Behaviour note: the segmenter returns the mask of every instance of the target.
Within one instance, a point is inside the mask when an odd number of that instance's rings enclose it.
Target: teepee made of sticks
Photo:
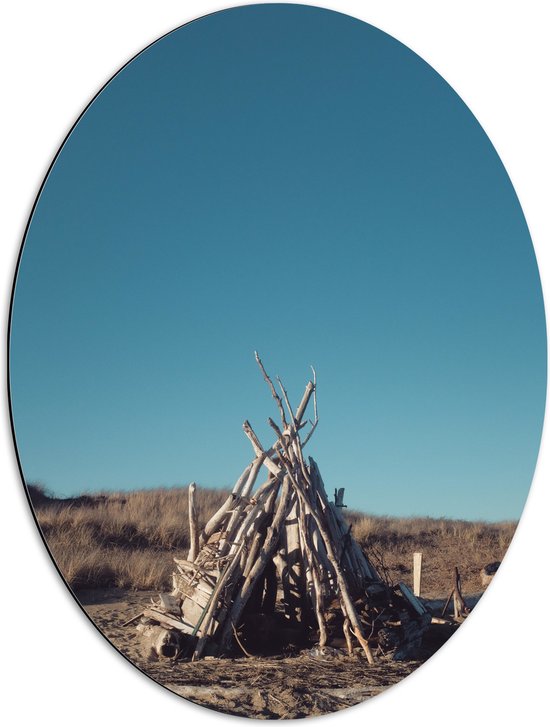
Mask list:
[[[335,615],[350,654],[355,640],[370,663],[374,661],[365,627],[374,621],[370,606],[382,597],[388,599],[388,588],[355,539],[342,514],[343,490],[335,492],[335,502],[330,502],[317,464],[310,456],[306,461],[304,451],[318,424],[315,371],[296,409],[292,407],[283,383],[277,376],[278,391],[256,352],[256,361],[276,403],[280,422],[267,419],[275,438],[270,447],[264,447],[248,421],[244,422],[243,429],[253,448],[254,457],[242,473],[225,502],[201,529],[197,523],[194,483],[189,488],[190,549],[186,559],[175,559],[177,569],[173,576],[173,592],[160,596],[159,605],[144,612],[144,616],[180,640],[179,652],[184,651],[195,660],[207,654],[216,656],[232,650],[245,613],[278,614],[285,624],[312,633],[320,647],[324,647],[334,627]],[[309,421],[305,412],[313,408],[313,417]]]

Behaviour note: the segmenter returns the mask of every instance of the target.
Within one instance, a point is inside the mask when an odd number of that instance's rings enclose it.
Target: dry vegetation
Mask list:
[[[402,518],[374,517],[351,511],[348,516],[355,536],[380,572],[386,571],[387,578],[394,583],[401,581],[412,584],[412,556],[415,551],[423,552],[422,595],[431,598],[438,598],[452,590],[452,569],[458,565],[465,594],[480,592],[480,568],[492,562],[502,560],[514,534],[517,522],[488,523],[481,521],[470,521],[441,518]]]
[[[69,585],[74,589],[96,587],[112,587],[146,589],[162,589],[169,586],[174,554],[183,556],[188,546],[188,505],[187,488],[167,488],[82,496],[65,500],[48,497],[41,488],[31,485],[28,489],[42,533],[59,568]],[[228,495],[226,491],[204,489],[198,499],[199,520],[204,523]]]
[[[111,587],[157,590],[169,588],[174,556],[185,556],[188,545],[187,487],[168,488],[82,496],[64,500],[48,496],[40,487],[31,484],[28,489],[43,535],[60,570],[72,588]],[[416,550],[424,553],[423,596],[440,597],[451,590],[451,571],[456,564],[461,572],[464,592],[473,593],[480,590],[479,570],[487,563],[502,559],[514,533],[516,522],[491,523],[425,518],[395,518],[370,516],[352,511],[346,511],[356,539],[367,552],[370,559],[391,581],[412,583],[412,555]],[[203,525],[228,495],[226,490],[199,489],[197,500],[199,520]]]

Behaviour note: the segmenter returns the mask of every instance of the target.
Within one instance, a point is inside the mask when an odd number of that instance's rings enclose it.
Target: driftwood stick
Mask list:
[[[339,542],[342,538],[348,527],[340,510],[331,506],[328,500],[325,487],[318,467],[315,461],[310,456],[309,460],[310,466],[310,470],[316,482],[316,490],[324,511],[329,511],[328,520],[333,526],[333,537],[335,542]],[[358,543],[352,537],[350,551],[354,561],[354,570],[358,569],[360,574],[371,580],[381,580],[377,573],[375,572],[368,562]]]
[[[262,507],[269,490],[273,488],[277,480],[271,479],[266,481],[260,486],[251,500],[243,500],[240,509],[236,509],[229,522],[225,536],[219,543],[219,549],[220,555],[225,555],[234,551],[237,546],[240,542],[240,537]]]
[[[201,634],[204,636],[208,634],[208,630],[218,606],[218,600],[223,589],[239,564],[239,555],[244,548],[246,541],[242,538],[235,551],[231,560],[229,560],[223,572],[218,579],[216,586],[201,617],[195,626],[195,635],[202,626]],[[255,506],[248,514],[243,525],[244,532],[257,514],[257,508],[267,496],[269,492],[268,487],[266,487],[258,497],[258,501]],[[194,660],[200,658],[206,642],[200,639],[193,656]],[[268,482],[267,486],[272,486],[276,483]]]
[[[270,416],[268,419],[268,423],[278,435],[277,448],[277,452],[282,464],[286,467],[287,470],[294,469],[298,466],[298,462],[296,455],[290,441],[294,441],[294,438],[290,439],[290,435],[283,434]]]
[[[312,381],[313,389],[314,420],[315,421],[311,422],[312,427],[302,443],[302,447],[304,448],[311,438],[318,424],[319,419],[318,417],[317,400],[316,389],[317,391],[316,382],[316,374],[315,370],[312,365],[311,367],[313,374],[313,383]]]
[[[308,597],[309,595],[312,605],[314,600],[314,590],[312,565],[304,548],[303,519],[300,504],[297,499],[296,493],[291,492],[292,508],[286,520],[283,536],[285,551],[284,556],[281,556],[284,562],[281,577],[284,592],[285,608],[286,613],[294,622],[297,618],[297,609],[301,608],[300,618],[302,622],[307,618],[309,606]]]
[[[367,657],[367,660],[371,665],[374,664],[374,659],[367,640],[365,638],[360,627],[353,627],[353,633],[361,645]]]
[[[261,456],[261,455],[265,455],[265,451],[262,446],[260,442],[249,421],[245,420],[243,424],[243,430],[248,438],[251,442],[255,452],[257,458]]]
[[[272,524],[268,529],[264,543],[256,560],[249,573],[243,574],[245,579],[241,586],[239,591],[234,600],[225,625],[221,631],[220,644],[224,647],[231,639],[230,625],[228,621],[232,620],[237,623],[258,579],[263,572],[268,560],[273,558],[278,542],[281,529],[290,509],[291,501],[289,494],[289,480],[285,475],[283,482],[276,512]]]
[[[176,564],[182,571],[186,571],[195,574],[200,574],[204,579],[212,584],[216,583],[215,582],[215,578],[212,573],[209,573],[207,569],[196,563],[191,561],[175,557],[173,559]]]
[[[131,624],[140,619],[143,615],[143,611],[129,619],[121,625],[123,626],[121,627],[125,627]]]
[[[299,424],[300,425],[305,412],[312,394],[315,390],[315,386],[313,382],[309,381],[308,380],[303,397],[296,411],[295,419],[297,428],[299,428]]]
[[[263,455],[252,462],[246,481],[242,488],[240,497],[234,503],[233,511],[230,516],[226,527],[224,536],[219,540],[218,547],[219,555],[223,556],[227,553],[240,522],[244,516],[245,511],[249,503],[248,499],[263,463]],[[262,491],[262,488],[268,483],[264,483],[257,491],[256,496]]]
[[[273,453],[273,448],[267,451],[264,450],[258,438],[247,419],[243,424],[243,430],[250,441],[256,454],[257,460],[261,460],[260,464],[264,464],[272,474],[277,475],[280,473],[280,469],[270,458]]]
[[[283,396],[290,418],[290,427],[295,433],[297,430],[297,422],[290,403],[287,392],[283,384],[281,379],[277,376],[277,380]]]
[[[316,383],[316,373],[315,368],[311,365],[310,367],[312,371],[313,377],[313,391],[314,413],[314,419],[316,423],[318,420],[317,397],[316,392],[317,388]]]
[[[235,502],[236,498],[240,493],[248,478],[253,465],[251,462],[245,469],[234,486],[232,492],[227,499],[214,515],[213,515],[205,526],[200,536],[199,541],[200,546],[204,545],[212,534],[218,530],[224,519]]]
[[[189,486],[188,493],[189,530],[190,547],[187,558],[190,561],[194,561],[198,553],[199,547],[198,519],[195,500],[196,483],[192,482]]]
[[[265,458],[265,453],[256,457],[252,464],[250,472],[244,485],[241,492],[241,497],[248,497],[250,494],[253,488],[259,472],[261,469],[263,462]]]
[[[254,463],[250,463],[244,470],[236,482],[232,490],[232,496],[239,496],[244,486],[248,479],[251,470]]]
[[[218,602],[221,592],[229,578],[237,566],[239,561],[237,552],[234,558],[228,562],[224,571],[221,575],[205,609],[193,629],[193,636],[201,630],[202,637],[207,637],[212,620],[213,616],[216,611],[218,606]],[[206,639],[200,638],[193,655],[193,660],[199,659],[206,644]],[[241,542],[240,549],[244,548],[244,542]]]
[[[444,616],[446,612],[452,597],[453,597],[454,593],[454,587],[453,587],[443,607],[441,614],[441,616]]]
[[[455,617],[456,618],[462,617],[468,615],[469,609],[466,604],[463,598],[461,590],[460,573],[459,575],[458,567],[455,566],[454,571],[454,589],[453,593]]]
[[[351,628],[349,618],[345,617],[343,624],[343,632],[346,642],[348,653],[351,656],[353,653],[353,649],[352,642],[350,634]]]
[[[240,534],[242,539],[247,538],[247,545],[240,551],[239,560],[239,564],[235,572],[243,574],[248,572],[257,558],[259,551],[265,540],[266,534],[262,523],[272,514],[273,504],[277,495],[277,489],[275,489],[268,495],[263,508],[257,508],[258,512],[257,517],[248,525],[248,529],[246,533]],[[224,594],[225,603],[220,610],[218,616],[218,622],[222,623],[231,609],[233,594],[235,588],[239,583],[240,578],[234,577],[231,585],[227,584]]]
[[[283,530],[281,539],[284,545],[284,566],[281,570],[281,581],[285,597],[286,611],[291,621],[295,622],[303,606],[305,586],[305,574],[302,567],[300,532],[299,524],[298,505],[295,494],[291,492],[292,505]]]
[[[325,646],[327,641],[327,633],[324,615],[324,608],[322,590],[318,570],[315,563],[312,558],[312,570],[314,589],[314,593],[315,599],[314,604],[317,620],[319,627],[319,645],[321,648]]]
[[[336,581],[334,571],[327,556],[326,549],[319,531],[315,524],[314,520],[310,517],[308,517],[308,523],[309,537],[312,549],[321,568],[329,579],[336,584]]]
[[[285,415],[284,410],[281,399],[277,393],[272,381],[268,375],[259,356],[257,352],[255,352],[255,357],[258,364],[260,368],[264,378],[270,389],[273,397],[277,404],[281,418],[282,423],[284,428],[288,427]]]
[[[271,478],[264,482],[251,500],[246,512],[246,516],[238,526],[235,535],[231,538],[230,549],[230,553],[237,547],[243,537],[249,537],[254,529],[254,524],[258,518],[263,519],[264,504],[267,500],[273,503],[274,499],[273,494],[276,496],[282,478],[278,477],[276,478]]]
[[[319,629],[319,646],[326,646],[327,636],[326,623],[324,615],[324,607],[322,587],[318,564],[316,560],[316,554],[312,546],[308,524],[306,521],[305,509],[302,503],[298,503],[299,509],[299,522],[302,558],[308,565],[310,573],[310,581],[311,597]]]
[[[275,488],[270,494],[265,502],[265,506],[257,518],[252,524],[249,529],[254,533],[248,549],[248,553],[246,559],[243,570],[244,573],[249,573],[266,538],[266,533],[265,522],[273,513],[273,508],[278,492]]]
[[[331,539],[326,529],[324,524],[314,509],[312,509],[311,514],[317,525],[324,541],[328,559],[331,563],[335,572],[342,602],[342,606],[352,625],[353,631],[364,650],[369,663],[373,663],[373,658],[364,636],[359,618],[349,592],[346,579],[339,564],[334,552]],[[307,499],[304,494],[301,487],[296,481],[291,473],[289,473],[292,484],[301,500],[307,503]]]
[[[246,650],[241,641],[238,635],[237,631],[232,621],[231,623],[233,633],[235,640],[242,651],[248,658],[253,658],[253,656]]]
[[[299,464],[301,469],[302,475],[309,489],[311,489],[313,495],[314,485],[309,470],[305,463],[303,455],[303,445],[300,441],[299,437],[295,436],[292,441],[292,446],[294,450],[296,455],[296,459]]]
[[[192,661],[198,660],[202,654],[207,643],[209,639],[209,637],[205,635],[198,639],[197,643],[195,647],[195,650],[192,656]]]

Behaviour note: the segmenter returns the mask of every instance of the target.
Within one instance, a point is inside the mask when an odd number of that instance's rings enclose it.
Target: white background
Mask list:
[[[159,36],[192,18],[229,6],[225,3],[124,0],[96,0],[92,3],[57,0],[28,0],[3,6],[1,55],[3,110],[1,114],[2,304],[4,331],[7,324],[10,290],[18,249],[36,193],[55,152],[86,103],[122,64]],[[38,536],[20,484],[12,443],[6,402],[1,419],[3,501],[2,536],[3,635],[0,662],[4,671],[2,710],[12,714],[11,723],[22,724],[34,719],[65,725],[128,722],[139,726],[198,718],[206,725],[229,719],[190,704],[160,688],[129,665],[94,629],[68,594]],[[396,37],[422,56],[455,88],[482,124],[502,158],[518,194],[531,231],[547,296],[549,271],[548,169],[550,163],[548,89],[549,53],[545,5],[543,1],[365,0],[358,2],[321,2],[317,3],[362,18]],[[398,686],[363,705],[324,720],[352,723],[356,720],[389,725],[444,725],[450,727],[482,723],[539,725],[546,722],[547,661],[550,644],[546,614],[549,592],[547,533],[549,465],[548,436],[543,442],[535,480],[513,545],[491,588],[458,636],[422,668]]]

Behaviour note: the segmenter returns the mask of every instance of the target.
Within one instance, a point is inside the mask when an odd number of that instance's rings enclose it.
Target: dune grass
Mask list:
[[[73,589],[108,587],[160,590],[170,587],[174,556],[184,557],[189,546],[188,523],[188,487],[180,487],[87,495],[66,499],[54,498],[37,485],[29,485],[28,490],[42,532],[55,561],[65,579]],[[514,534],[516,522],[490,523],[436,518],[395,518],[375,516],[344,510],[354,535],[378,569],[392,582],[412,583],[412,556],[415,551],[423,552],[423,596],[439,597],[451,591],[453,566],[459,566],[465,593],[480,591],[479,570],[488,563],[502,559]],[[227,497],[228,491],[198,488],[197,503],[199,523],[203,525]]]

